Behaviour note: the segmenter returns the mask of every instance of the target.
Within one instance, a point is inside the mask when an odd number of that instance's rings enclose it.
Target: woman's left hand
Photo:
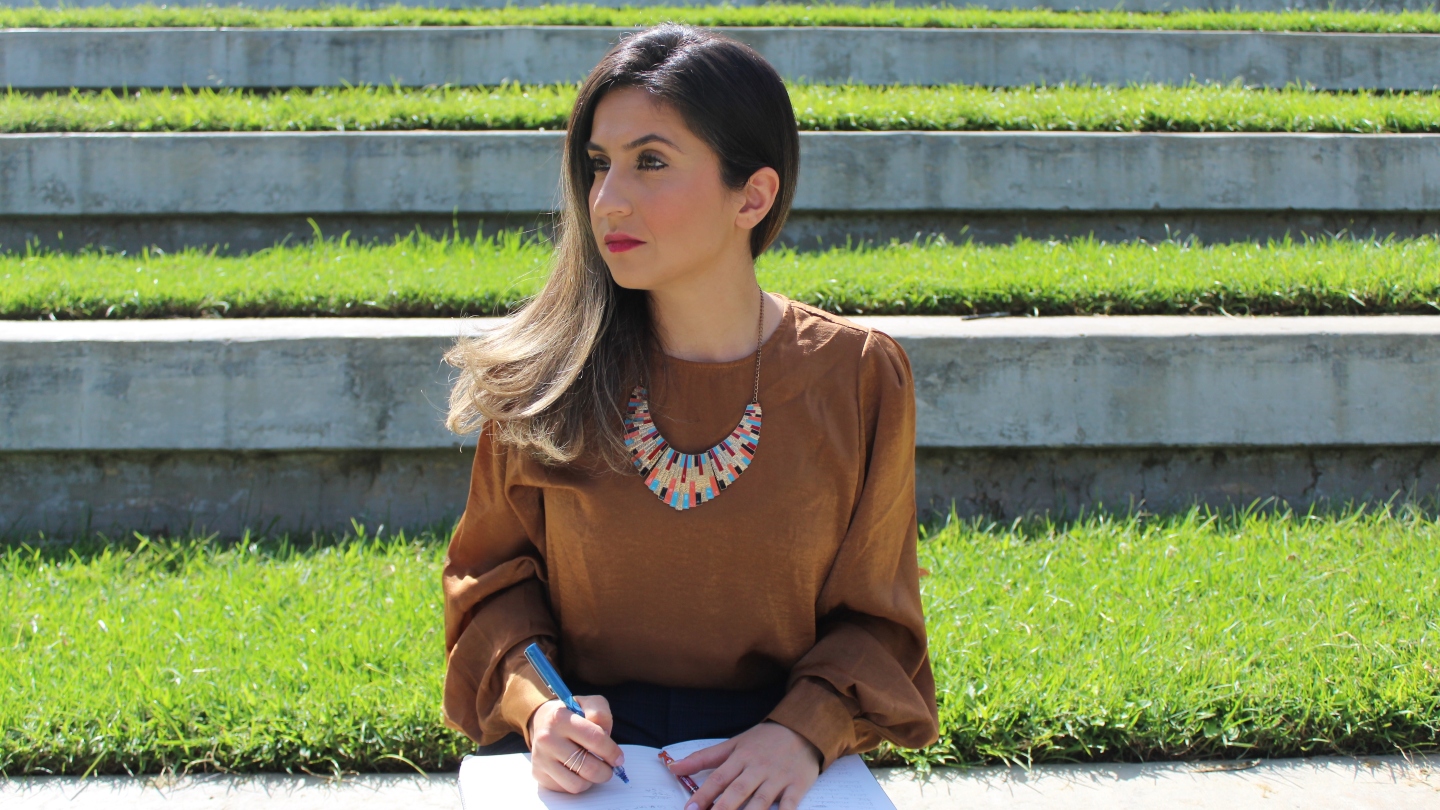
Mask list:
[[[690,775],[705,769],[714,769],[686,806],[686,810],[736,810],[747,805],[752,810],[767,810],[778,801],[781,810],[795,810],[818,776],[822,755],[814,745],[794,731],[777,723],[765,721],[724,742],[695,752],[673,764],[670,770],[677,775]]]

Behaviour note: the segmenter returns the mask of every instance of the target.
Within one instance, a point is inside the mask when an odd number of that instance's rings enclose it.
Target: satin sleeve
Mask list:
[[[816,643],[790,670],[786,694],[767,718],[792,729],[815,745],[823,755],[822,770],[842,756],[875,748],[882,739],[909,748],[926,746],[938,738],[938,715],[919,587],[915,482],[915,401],[912,371],[903,349],[890,336],[871,331],[862,350],[859,391],[861,422],[859,433],[864,469],[864,484],[833,565],[818,595]]]
[[[508,450],[495,444],[488,426],[478,438],[466,508],[450,540],[443,570],[443,584],[446,669],[443,697],[443,717],[447,726],[460,731],[481,745],[495,742],[512,731],[521,733],[529,747],[528,720],[535,709],[552,697],[523,655],[523,648],[535,641],[555,660],[557,627],[548,599],[542,490],[519,482]]]

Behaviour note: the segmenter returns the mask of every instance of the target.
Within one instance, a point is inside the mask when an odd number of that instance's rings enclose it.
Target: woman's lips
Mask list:
[[[605,236],[605,248],[613,254],[624,254],[624,252],[645,244],[632,236],[616,235]]]

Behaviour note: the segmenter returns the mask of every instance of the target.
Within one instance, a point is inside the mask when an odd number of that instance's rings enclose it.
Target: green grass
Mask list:
[[[1339,240],[1202,245],[1177,242],[1108,244],[1087,239],[1064,242],[1021,241],[1001,246],[932,242],[809,251],[778,249],[763,254],[757,265],[760,281],[770,290],[845,314],[1278,314],[1440,313],[1440,241],[1423,238],[1394,241]],[[94,252],[0,254],[0,319],[351,315],[410,317],[504,314],[538,290],[551,256],[547,245],[507,232],[495,238],[446,240],[413,235],[388,244],[356,245],[342,239],[316,241],[239,256],[222,256],[197,250],[133,255]]]
[[[1440,524],[1414,510],[1311,515],[1141,516],[999,526],[954,521],[922,542],[923,589],[941,716],[942,740],[919,753],[881,749],[871,761],[937,764],[1385,753],[1434,750],[1440,721],[1440,583],[1433,562]],[[452,768],[468,745],[439,722],[442,671],[440,596],[443,533],[300,541],[248,538],[241,541],[133,539],[87,547],[9,545],[0,561],[0,774],[135,773],[169,770],[395,770]]]
[[[538,25],[643,26],[669,21],[705,26],[854,26],[956,28],[1043,28],[1232,30],[1392,33],[1440,33],[1440,15],[1432,12],[1378,13],[1331,11],[1297,11],[1274,13],[1195,11],[1155,14],[1108,11],[1101,12],[1009,11],[947,7],[928,8],[779,4],[756,7],[661,7],[613,9],[582,5],[560,5],[526,8],[446,10],[395,6],[370,11],[342,6],[302,10],[277,10],[228,7],[199,8],[150,6],[46,9],[31,7],[0,8],[0,28],[47,27],[282,27],[477,25]]]
[[[1440,93],[1328,93],[1299,88],[1269,90],[1230,85],[1059,86],[992,89],[969,86],[885,87],[792,84],[789,91],[802,130],[967,130],[1402,133],[1440,132]],[[509,85],[492,87],[445,87],[414,89],[364,87],[262,92],[228,89],[136,91],[118,94],[111,91],[32,94],[11,91],[0,97],[0,132],[141,132],[563,129],[577,89],[574,85]]]

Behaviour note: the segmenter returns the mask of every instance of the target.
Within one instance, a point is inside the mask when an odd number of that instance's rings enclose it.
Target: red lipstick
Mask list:
[[[618,253],[627,251],[639,246],[645,244],[643,241],[622,232],[607,234],[602,238],[609,252],[614,253]]]

